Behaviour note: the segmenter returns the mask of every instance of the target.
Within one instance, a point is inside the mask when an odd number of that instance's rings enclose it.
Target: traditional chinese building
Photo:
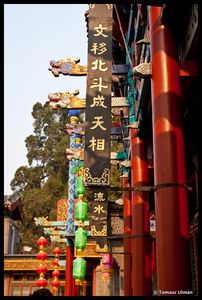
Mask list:
[[[128,106],[119,110],[119,119],[122,132],[121,139],[123,150],[126,154],[125,161],[128,167],[122,167],[123,193],[123,204],[124,235],[112,238],[108,231],[107,239],[110,246],[117,241],[123,248],[123,267],[124,295],[132,296],[159,294],[163,291],[172,292],[183,291],[188,294],[197,294],[198,286],[198,172],[198,136],[197,132],[198,124],[199,84],[198,63],[199,58],[198,37],[198,5],[186,3],[182,6],[171,4],[149,5],[128,3],[123,5],[113,5],[112,24],[112,53],[107,57],[112,60],[112,97],[126,97]],[[107,48],[108,27],[110,23],[104,23],[104,18],[96,24],[90,21],[97,4],[91,4],[86,15],[87,27],[90,46],[89,51],[88,74],[92,72],[88,85],[87,96],[92,114],[92,107],[96,106],[96,101],[100,102],[101,110],[91,115],[90,123],[93,130],[99,127],[102,131],[107,130],[103,105],[110,107],[109,102],[104,102],[105,92],[108,88],[107,73],[109,69],[104,57],[100,56]],[[87,136],[87,147],[92,150],[87,163],[88,169],[92,157],[99,157],[100,150],[104,150],[104,139],[99,132]],[[95,163],[96,169],[93,176],[97,176],[100,165]],[[92,174],[87,173],[86,177],[92,182],[93,178]],[[103,4],[103,9],[109,9],[110,4]],[[93,95],[97,87],[99,94]],[[95,32],[93,41],[91,32]],[[117,136],[117,142],[120,142],[120,136]]]
[[[36,271],[39,265],[39,261],[36,259],[36,255],[30,254],[15,254],[11,255],[7,254],[8,255],[4,255],[4,296],[28,296],[32,294],[34,290],[38,289],[36,282],[39,277]],[[52,272],[54,269],[52,262],[54,258],[54,255],[48,255],[46,260],[47,270],[45,278],[46,278],[48,282],[47,288],[52,291],[52,284],[51,286],[52,278]],[[58,270],[61,272],[60,279],[60,284],[58,292],[58,296],[65,296],[65,270],[64,266],[59,266]],[[61,259],[65,259],[61,255]]]
[[[88,41],[88,66],[85,70],[87,77],[87,87],[85,107],[86,125],[85,130],[84,169],[84,186],[89,191],[90,215],[90,233],[86,249],[82,256],[93,264],[92,287],[92,295],[100,296],[109,295],[144,296],[161,295],[162,291],[177,294],[179,290],[186,294],[197,294],[198,284],[198,257],[197,253],[198,215],[198,142],[197,138],[199,89],[198,82],[198,5],[185,3],[183,7],[170,4],[150,5],[126,3],[128,4],[90,4],[85,16],[87,25]],[[100,261],[90,256],[94,250],[96,258],[106,252],[113,256],[115,263],[114,272],[108,282],[99,279]],[[71,271],[73,258],[82,253],[71,253],[74,246],[74,238],[67,248],[66,265],[68,282],[74,282]],[[118,202],[110,203],[109,191],[122,191],[123,206],[119,206]],[[119,181],[123,184],[114,185],[112,171],[114,165],[120,169]],[[70,65],[66,61],[67,71],[61,63],[55,63],[63,74],[73,75]],[[112,152],[112,142],[116,143],[120,152]],[[66,296],[75,295],[69,285]],[[116,219],[116,224],[114,230],[112,225]],[[113,215],[117,208],[117,216]]]
[[[26,253],[22,254],[19,254],[19,229],[15,222],[16,220],[21,221],[23,220],[23,210],[20,197],[18,192],[15,192],[9,196],[4,196],[4,296],[27,296],[31,294],[34,290],[39,288],[36,285],[36,281],[38,277],[36,270],[39,265],[39,261],[37,260],[36,255]],[[48,287],[51,291],[52,286],[51,285],[52,278],[51,273],[53,270],[52,259],[53,261],[54,256],[49,255],[46,263],[48,268],[48,271],[46,275],[48,280]],[[60,284],[59,291],[58,295],[65,295],[65,271],[64,266],[60,266],[59,269],[61,273],[60,280]]]
[[[15,221],[17,220],[22,221],[23,215],[22,205],[21,202],[19,194],[16,192],[9,196],[4,196],[4,254],[13,254],[18,252],[19,236],[19,231],[18,226],[17,226]]]
[[[149,5],[129,3],[125,4],[89,4],[89,10],[85,15],[89,40],[88,55],[88,69],[86,107],[86,119],[89,123],[86,132],[85,156],[84,165],[85,170],[84,177],[86,189],[91,190],[90,208],[91,214],[88,239],[86,248],[78,254],[74,246],[74,236],[70,236],[66,254],[66,271],[65,295],[122,296],[144,296],[161,295],[163,290],[169,293],[181,291],[186,294],[197,295],[198,287],[198,136],[198,115],[199,87],[198,62],[199,58],[198,41],[198,5],[186,3],[182,6],[171,4]],[[87,263],[86,277],[81,286],[75,287],[72,275],[72,261],[77,256],[84,257]],[[114,259],[113,274],[104,280],[100,261],[104,253],[110,253]],[[115,187],[111,181],[111,169],[116,166],[120,169],[119,185]],[[122,192],[122,198],[116,201],[110,199],[109,194],[112,190]],[[117,143],[121,152],[112,155],[111,145],[112,141]],[[114,109],[112,104],[115,98],[125,102]],[[99,200],[97,195],[100,190],[105,197]]]

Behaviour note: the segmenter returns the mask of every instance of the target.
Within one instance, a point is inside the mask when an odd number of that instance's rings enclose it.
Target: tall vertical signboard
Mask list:
[[[88,36],[88,58],[87,81],[86,112],[85,144],[84,161],[84,185],[89,186],[106,187],[110,185],[110,138],[111,132],[110,128],[111,122],[111,95],[112,61],[112,18],[113,4],[89,4],[89,11]]]
[[[98,252],[107,248],[106,238],[107,234],[107,215],[108,205],[106,188],[110,186],[110,169],[111,135],[111,91],[112,69],[112,22],[113,4],[89,4],[88,34],[88,58],[87,81],[86,110],[85,146],[84,157],[84,186],[91,187],[93,198],[92,200],[90,225],[91,229],[91,236],[95,236]]]

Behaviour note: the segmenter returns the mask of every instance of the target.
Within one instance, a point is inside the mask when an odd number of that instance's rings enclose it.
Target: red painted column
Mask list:
[[[93,273],[92,284],[92,296],[96,296],[96,265],[93,269]]]
[[[182,132],[182,103],[180,85],[179,68],[177,58],[176,48],[172,33],[167,26],[161,24],[161,7],[150,7],[150,29],[151,43],[150,47],[151,53],[152,78],[151,82],[152,94],[153,139],[154,169],[154,181],[155,185],[168,183],[181,184],[186,184],[183,130]],[[158,188],[155,192],[156,237],[157,271],[157,284],[160,296],[163,291],[171,291],[190,290],[191,286],[189,244],[189,230],[187,194],[187,190],[179,186],[167,187]]]
[[[66,296],[72,296],[73,277],[73,256],[74,258],[73,251],[73,245],[70,244],[66,246],[66,277],[65,286]]]
[[[73,277],[72,288],[72,296],[76,296],[76,289],[77,289],[75,284],[75,280]]]
[[[124,288],[124,296],[132,296],[131,277],[131,270],[132,260],[131,255],[130,238],[124,238]],[[130,190],[123,192],[124,207],[123,208],[124,228],[124,235],[131,235],[131,226],[132,228],[131,219],[131,194]],[[130,187],[130,182],[129,184],[128,178],[123,178],[123,187]]]
[[[80,285],[75,285],[76,289],[76,296],[80,296],[80,287],[81,289]]]
[[[5,274],[4,285],[4,296],[9,296],[10,284],[10,276],[11,276],[10,272],[8,272]]]
[[[132,191],[132,235],[141,235],[138,237],[132,237],[132,270],[133,268],[132,280],[133,296],[152,296],[151,271],[151,240],[149,237],[150,230],[149,223],[149,196],[148,191]],[[137,131],[135,129],[131,129],[131,159],[132,163],[131,170],[132,188],[144,185],[148,185],[148,166],[144,142],[136,135]]]
[[[83,296],[86,296],[87,288],[87,282],[85,282],[87,281],[83,282],[83,287],[82,285],[83,291]]]

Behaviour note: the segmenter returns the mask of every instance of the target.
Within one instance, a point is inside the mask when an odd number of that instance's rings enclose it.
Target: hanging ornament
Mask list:
[[[37,254],[37,259],[39,259],[41,261],[39,266],[36,271],[39,275],[39,279],[36,281],[36,285],[40,288],[45,288],[43,287],[47,286],[47,280],[43,277],[45,277],[45,273],[47,272],[47,267],[44,263],[44,261],[47,257],[47,253],[44,251],[44,247],[47,245],[47,241],[44,237],[40,237],[37,241],[37,245],[39,246],[39,250],[40,250]]]
[[[86,267],[87,263],[86,263],[85,259],[81,258],[82,257],[77,257],[77,258],[73,260],[73,277],[75,280],[75,284],[77,285],[81,285],[83,280],[84,280],[86,272]]]
[[[78,195],[83,194],[81,195],[86,195],[86,190],[83,183],[83,175],[78,175],[78,173],[77,171],[76,184],[76,194]],[[81,172],[83,171],[78,171],[80,172]]]
[[[52,284],[53,290],[53,295],[56,296],[58,295],[58,287],[60,283],[58,279],[60,275],[60,272],[58,271],[59,261],[59,255],[61,252],[61,250],[57,247],[53,250],[54,256],[55,254],[55,259],[53,260],[54,270],[52,273],[53,280],[51,284]]]
[[[75,208],[76,210],[76,220],[78,221],[82,221],[83,223],[86,219],[87,221],[87,215],[88,207],[87,203],[81,200],[82,198],[79,197],[78,203],[77,201]]]
[[[42,236],[37,240],[37,245],[39,246],[39,250],[41,246],[43,250],[43,246],[44,248],[47,244],[47,240]]]
[[[75,247],[79,250],[84,250],[86,248],[87,238],[87,231],[83,229],[80,227],[76,230],[75,235]]]
[[[106,279],[111,279],[113,271],[114,271],[114,260],[111,254],[107,253],[103,255],[101,261],[101,269],[103,274],[103,278]]]

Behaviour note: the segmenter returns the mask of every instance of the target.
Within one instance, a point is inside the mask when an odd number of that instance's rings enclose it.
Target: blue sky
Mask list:
[[[87,65],[87,32],[84,12],[89,9],[87,4],[5,4],[4,7],[4,195],[10,195],[12,192],[10,188],[10,183],[14,176],[16,170],[21,166],[29,165],[26,157],[27,151],[25,145],[25,138],[33,133],[33,124],[34,120],[31,114],[33,106],[38,100],[43,104],[48,100],[47,95],[51,92],[57,92],[72,91],[76,89],[80,90],[80,98],[85,97],[86,93],[86,76],[79,77],[65,76],[54,77],[48,69],[50,66],[48,61],[70,58],[74,59],[80,56],[80,65]]]

